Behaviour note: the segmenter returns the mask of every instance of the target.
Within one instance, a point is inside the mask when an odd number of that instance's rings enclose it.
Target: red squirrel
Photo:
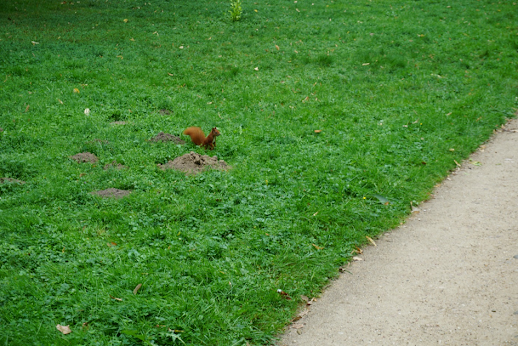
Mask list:
[[[215,126],[211,131],[206,138],[204,133],[200,127],[190,127],[184,130],[183,134],[190,136],[193,143],[201,146],[207,148],[209,146],[212,151],[216,144],[216,137],[220,135],[220,133]]]

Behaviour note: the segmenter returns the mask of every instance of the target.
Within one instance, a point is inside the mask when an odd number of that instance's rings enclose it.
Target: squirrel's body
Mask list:
[[[205,148],[210,147],[211,150],[214,149],[216,142],[216,137],[220,135],[220,133],[215,126],[211,131],[206,138],[204,133],[200,127],[190,127],[184,130],[183,134],[190,136],[193,143],[201,146]]]

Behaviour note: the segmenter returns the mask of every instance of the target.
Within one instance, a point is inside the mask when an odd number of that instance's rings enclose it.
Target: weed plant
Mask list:
[[[292,317],[302,294],[313,298],[365,240],[404,222],[411,205],[427,199],[434,185],[442,179],[510,117],[517,106],[518,6],[511,1],[344,1],[273,1],[252,3],[239,22],[228,21],[228,1],[17,0],[0,2],[0,176],[26,181],[24,185],[9,180],[0,185],[0,345],[267,345]],[[207,132],[214,125],[222,131],[214,154],[234,167],[230,172],[208,171],[195,177],[156,167],[190,151],[205,152],[196,146],[149,142],[159,131],[179,135],[187,126],[200,126]],[[124,199],[102,199],[89,193],[112,187],[134,191]],[[98,156],[100,162],[78,164],[68,156],[87,151]],[[128,166],[123,170],[102,168],[113,161]],[[73,332],[64,336],[55,325],[69,325]],[[292,301],[277,293],[277,288],[287,292]],[[126,125],[109,125],[115,121],[126,121]]]
[[[228,12],[230,12],[232,21],[238,21],[241,19],[242,13],[242,9],[241,0],[232,0],[231,3],[231,10]]]

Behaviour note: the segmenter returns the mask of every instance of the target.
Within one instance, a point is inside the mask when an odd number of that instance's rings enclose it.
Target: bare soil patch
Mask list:
[[[188,174],[197,174],[203,171],[208,168],[210,169],[225,170],[232,169],[224,160],[218,160],[217,156],[211,157],[207,155],[201,155],[195,152],[191,152],[184,155],[176,158],[172,161],[168,161],[165,165],[159,164],[158,163],[158,167],[163,170],[169,169],[173,169],[178,170],[184,172]]]
[[[25,182],[20,180],[11,178],[3,177],[1,178],[0,179],[0,184],[8,183],[12,183],[25,184]]]
[[[161,132],[154,137],[149,140],[152,142],[167,142],[171,141],[177,144],[185,144],[185,141],[181,139],[182,138],[167,133]]]
[[[108,189],[96,191],[91,192],[91,194],[99,196],[103,198],[112,198],[119,199],[124,197],[130,194],[133,191],[127,190],[122,190],[114,188],[108,188]]]
[[[82,152],[84,153],[79,153],[75,155],[69,157],[69,158],[78,162],[79,163],[84,163],[86,162],[91,163],[95,163],[99,160],[98,159],[94,154],[87,152]]]
[[[159,112],[160,115],[171,115],[173,112],[169,110],[165,109],[160,109]]]

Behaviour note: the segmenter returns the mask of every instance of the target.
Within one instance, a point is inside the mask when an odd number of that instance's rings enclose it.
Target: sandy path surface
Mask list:
[[[435,190],[433,198],[419,206],[420,212],[414,213],[404,225],[376,239],[377,246],[367,246],[360,257],[364,260],[352,262],[340,276],[310,308],[308,313],[289,328],[277,345],[319,346],[336,345],[344,346],[353,345],[470,345],[518,345],[518,121],[513,120],[467,161]]]

